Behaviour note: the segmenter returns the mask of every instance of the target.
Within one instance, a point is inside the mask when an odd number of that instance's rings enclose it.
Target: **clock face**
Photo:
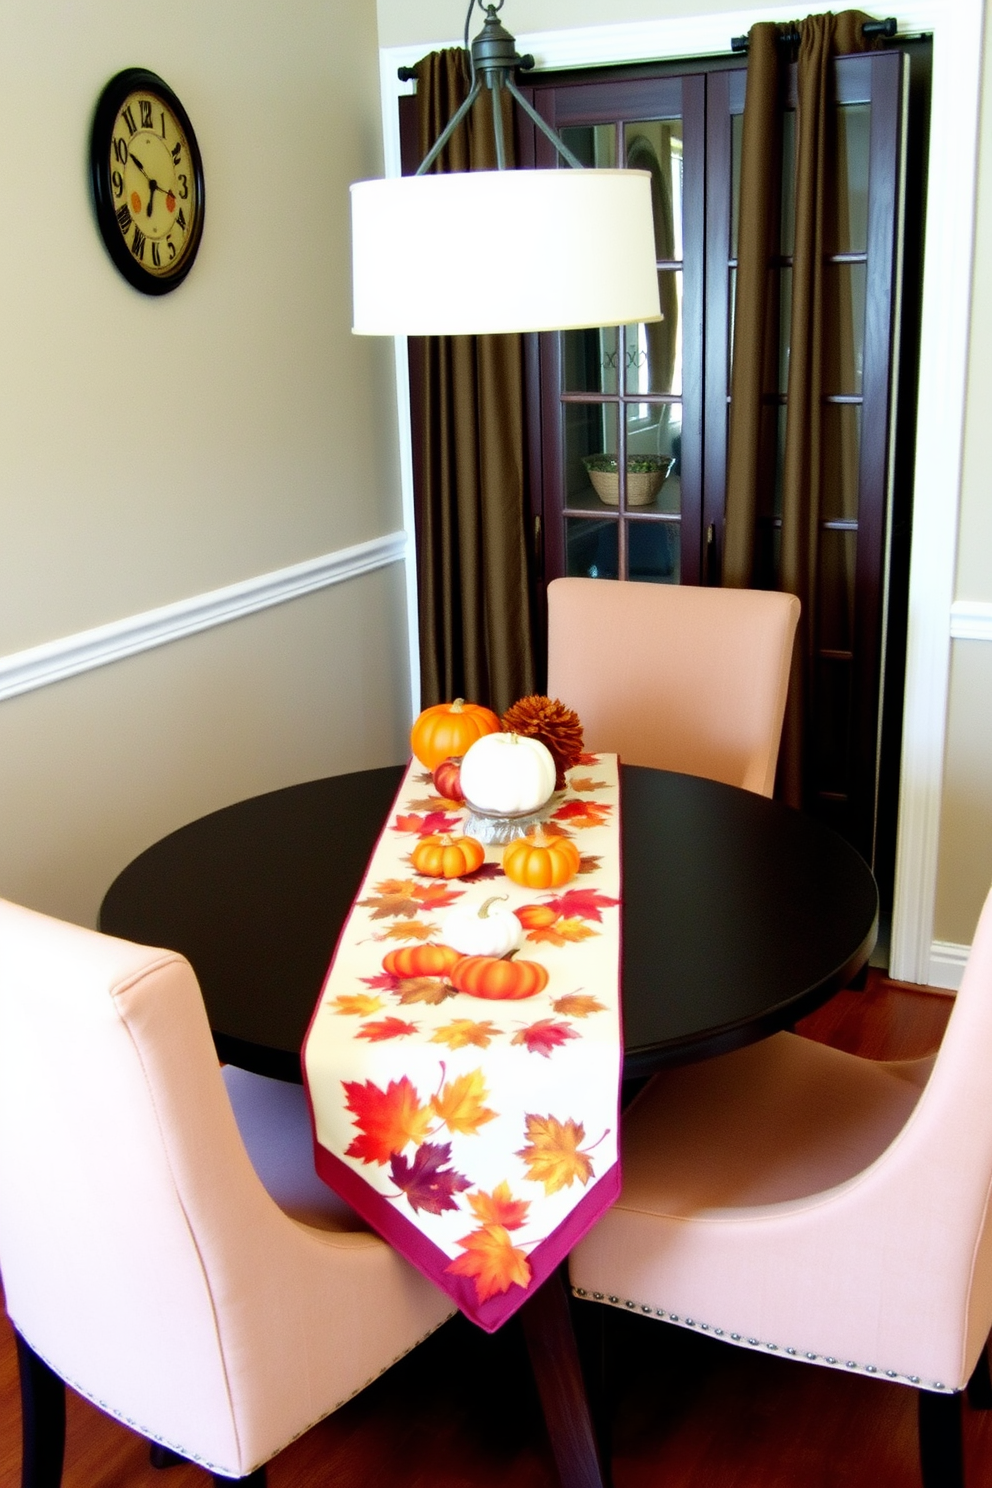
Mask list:
[[[160,78],[143,70],[131,69],[110,80],[97,108],[91,144],[91,169],[98,222],[111,258],[130,283],[147,294],[161,294],[177,287],[192,266],[202,231],[204,200],[202,166],[191,123],[178,99]]]

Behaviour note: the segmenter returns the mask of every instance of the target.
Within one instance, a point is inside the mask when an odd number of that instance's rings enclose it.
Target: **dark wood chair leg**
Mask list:
[[[601,1464],[569,1309],[568,1295],[560,1272],[554,1272],[522,1307],[519,1313],[549,1437],[562,1488],[609,1488],[610,1479]]]
[[[228,1488],[233,1483],[237,1483],[243,1488],[266,1488],[267,1480],[267,1470],[264,1465],[248,1476],[238,1479],[232,1479],[215,1474],[213,1476],[213,1482],[216,1488]]]
[[[149,1458],[151,1466],[156,1469],[163,1470],[180,1464],[186,1461],[182,1456],[160,1443],[150,1442]]]
[[[922,1483],[925,1488],[964,1488],[962,1424],[962,1393],[946,1394],[920,1390],[918,1394],[918,1417]]]
[[[60,1488],[64,1456],[65,1434],[65,1385],[61,1378],[40,1359],[21,1336],[15,1331],[20,1383],[22,1418],[22,1469],[21,1488]]]
[[[967,1384],[967,1395],[969,1406],[975,1410],[992,1410],[992,1375],[989,1364],[989,1345],[987,1341],[980,1354],[972,1375]]]

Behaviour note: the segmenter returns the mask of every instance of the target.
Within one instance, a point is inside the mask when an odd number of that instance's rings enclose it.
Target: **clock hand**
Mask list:
[[[129,158],[139,169],[144,176],[148,179],[147,173],[140,159],[131,151]]]
[[[154,197],[156,191],[161,191],[162,188],[159,187],[157,181],[153,179],[149,179],[150,190],[148,203],[146,211],[146,216],[151,217],[152,213]]]

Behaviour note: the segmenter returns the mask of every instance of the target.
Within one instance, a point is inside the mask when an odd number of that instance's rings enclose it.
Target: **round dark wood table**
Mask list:
[[[877,891],[868,866],[845,840],[812,819],[752,793],[696,777],[624,765],[621,770],[623,880],[622,971],[625,1079],[643,1077],[666,1065],[711,1057],[787,1027],[849,983],[871,955],[877,928]],[[148,848],[122,871],[105,895],[98,924],[106,933],[184,953],[198,975],[220,1059],[260,1073],[300,1081],[299,1051],[337,939],[399,784],[402,767],[389,767],[309,782],[251,798],[194,821]]]

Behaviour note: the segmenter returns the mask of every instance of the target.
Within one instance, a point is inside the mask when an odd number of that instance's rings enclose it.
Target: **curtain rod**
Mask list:
[[[880,35],[890,38],[895,36],[897,31],[897,20],[894,16],[883,20],[869,21],[863,24],[863,34],[867,36]],[[731,38],[731,50],[735,52],[746,52],[748,45],[748,39],[746,35]],[[800,33],[795,30],[782,34],[779,39],[792,45],[797,45],[800,40]]]

